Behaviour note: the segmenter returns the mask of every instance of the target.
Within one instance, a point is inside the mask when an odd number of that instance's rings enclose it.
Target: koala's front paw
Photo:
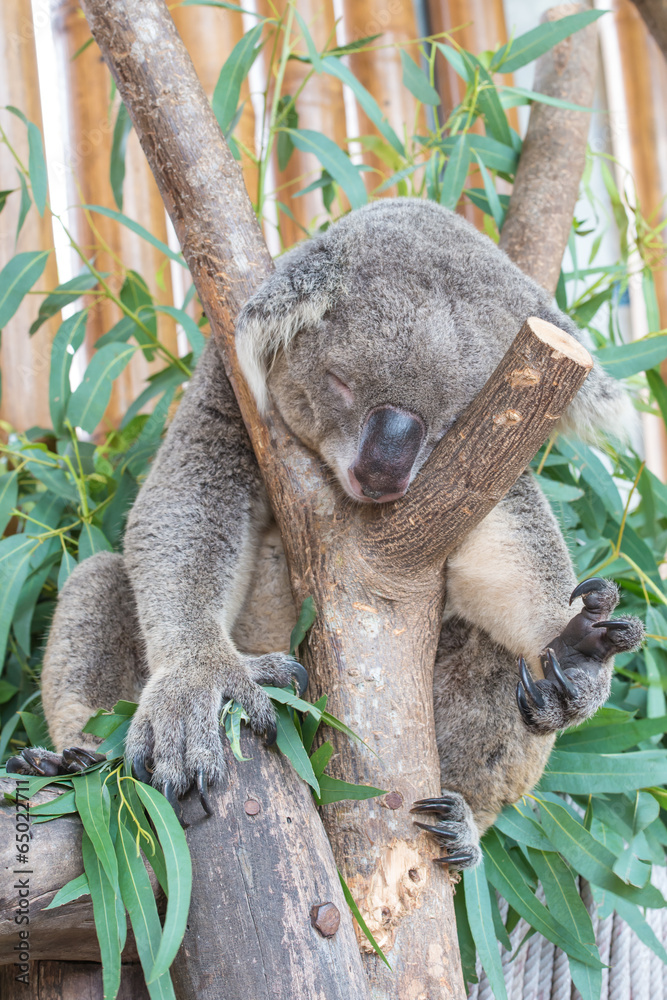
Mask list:
[[[609,620],[609,616],[618,603],[618,589],[613,582],[598,577],[582,582],[572,593],[569,603],[581,596],[584,607],[550,644],[540,658],[545,677],[537,681],[532,678],[523,657],[519,658],[520,680],[517,686],[517,702],[525,723],[537,733],[547,734],[576,725],[591,717],[609,696],[612,668],[610,661],[616,653],[635,649],[641,642],[645,633],[642,622],[633,616]]]
[[[429,814],[435,819],[435,823],[428,824],[415,820],[415,825],[428,832],[433,834],[444,843],[447,856],[432,859],[438,863],[446,864],[453,869],[461,869],[474,867],[480,862],[482,855],[479,845],[479,833],[471,810],[461,793],[444,790],[440,797],[418,800],[412,805],[411,812]]]
[[[161,789],[181,819],[179,797],[196,783],[203,809],[210,816],[212,811],[207,792],[208,785],[224,775],[225,765],[219,722],[222,705],[231,698],[242,705],[255,732],[266,734],[267,746],[276,740],[276,722],[274,709],[261,684],[285,686],[294,678],[301,693],[307,685],[307,672],[297,661],[281,652],[259,657],[245,657],[213,674],[214,679],[209,686],[200,678],[160,671],[151,676],[143,692],[127,737],[126,754],[138,778]]]

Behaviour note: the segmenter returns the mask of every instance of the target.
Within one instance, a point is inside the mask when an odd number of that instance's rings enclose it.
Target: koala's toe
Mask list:
[[[306,692],[308,684],[308,674],[304,666],[292,656],[282,653],[273,653],[261,656],[248,658],[248,675],[259,685],[271,685],[279,687],[290,686],[294,681],[300,698]]]
[[[472,811],[461,793],[444,790],[441,796],[416,801],[411,808],[412,813],[422,814],[429,822],[415,820],[415,825],[437,838],[447,851],[446,855],[432,859],[438,863],[446,863],[449,867],[459,869],[473,867],[479,863],[482,856],[479,844],[479,832]]]

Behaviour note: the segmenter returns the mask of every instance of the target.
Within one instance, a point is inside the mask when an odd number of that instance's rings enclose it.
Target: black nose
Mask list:
[[[424,422],[415,414],[387,404],[373,409],[367,415],[362,431],[356,458],[349,471],[353,488],[358,487],[363,495],[377,501],[387,501],[403,495],[408,486],[413,465],[422,444],[425,434]]]

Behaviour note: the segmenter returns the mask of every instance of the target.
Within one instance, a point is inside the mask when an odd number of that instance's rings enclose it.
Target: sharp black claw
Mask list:
[[[576,690],[574,686],[564,673],[552,648],[547,648],[547,656],[551,670],[554,676],[563,689],[571,696],[576,695]]]
[[[265,744],[268,748],[276,743],[277,735],[277,728],[274,722],[267,725],[266,730]]]
[[[22,752],[23,759],[35,774],[46,777],[53,777],[59,774],[63,773],[60,769],[58,762],[40,754],[30,748],[26,748]]]
[[[197,786],[201,803],[204,810],[208,816],[212,816],[213,812],[208,795],[207,787],[208,780],[203,767],[198,769],[197,774]]]
[[[458,867],[468,865],[473,860],[473,856],[468,852],[463,851],[440,858],[433,858],[434,862],[448,865],[451,867]]]
[[[307,690],[309,681],[308,672],[302,664],[296,660],[294,660],[292,666],[292,676],[297,686],[297,692],[299,697],[303,697]]]
[[[21,756],[15,756],[8,759],[5,766],[5,769],[7,773],[23,774],[27,772],[23,771],[27,764]]]
[[[525,659],[522,655],[519,659],[519,664],[521,680],[525,690],[533,700],[537,708],[544,708],[544,698],[539,688],[529,672]]]
[[[571,605],[576,598],[585,596],[590,593],[597,592],[601,592],[607,589],[608,582],[602,578],[591,578],[580,583],[573,591],[570,597],[569,604]]]
[[[615,620],[600,621],[592,624],[592,628],[606,628],[612,630],[616,630],[623,631],[632,628],[632,623],[622,619],[613,619]]]
[[[517,703],[521,714],[526,724],[531,725],[533,720],[532,719],[530,707],[522,682],[521,681],[517,684],[516,695]]]
[[[454,841],[458,835],[454,832],[443,830],[442,828],[435,826],[426,824],[415,820],[413,823],[417,826],[426,831],[434,834],[445,840]]]
[[[132,766],[135,776],[142,782],[146,784],[151,784],[151,775],[146,766],[145,759],[141,757],[135,757],[132,763]]]
[[[446,807],[449,807],[455,804],[457,800],[453,795],[444,795],[439,797],[430,797],[419,800],[415,800],[412,807],[413,811],[417,806],[425,806],[442,805]]]
[[[165,782],[163,789],[163,794],[174,810],[179,821],[182,827],[186,829],[189,825],[183,818],[181,802],[180,804],[172,781]]]
[[[62,759],[69,772],[75,772],[84,770],[106,759],[104,754],[89,751],[84,748],[76,747],[72,747],[63,750]]]
[[[445,817],[449,814],[456,800],[450,797],[444,797],[440,798],[435,798],[419,800],[415,801],[410,810],[411,813],[418,812],[441,814]]]

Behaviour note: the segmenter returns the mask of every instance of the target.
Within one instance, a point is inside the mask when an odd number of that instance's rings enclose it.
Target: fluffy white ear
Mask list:
[[[265,410],[268,402],[267,385],[267,374],[277,351],[287,346],[302,328],[316,324],[332,306],[342,287],[345,262],[342,241],[332,237],[331,232],[326,240],[321,237],[300,244],[279,260],[275,271],[243,307],[236,324],[236,348],[240,366],[261,413]]]

